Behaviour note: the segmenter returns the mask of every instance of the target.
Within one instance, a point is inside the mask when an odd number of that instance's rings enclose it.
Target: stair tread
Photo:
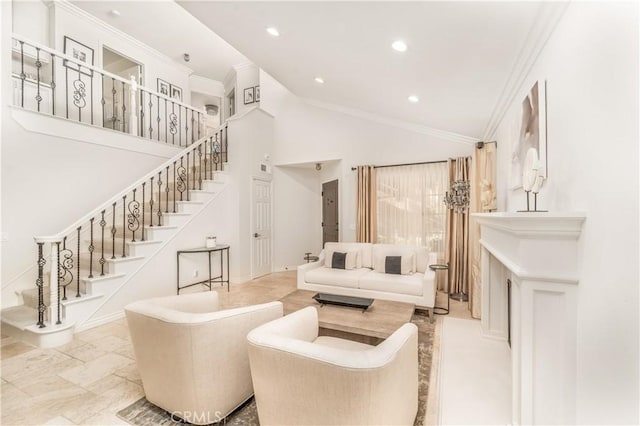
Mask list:
[[[0,313],[1,321],[21,329],[34,324],[38,321],[34,320],[38,317],[38,313],[37,309],[24,305],[19,305],[3,309]]]

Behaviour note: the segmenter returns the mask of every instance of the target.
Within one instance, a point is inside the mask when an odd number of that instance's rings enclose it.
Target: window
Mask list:
[[[377,243],[417,245],[428,247],[430,251],[438,253],[438,258],[443,258],[445,249],[446,208],[443,201],[448,182],[447,162],[438,163],[391,167],[377,168],[377,228],[378,232]]]

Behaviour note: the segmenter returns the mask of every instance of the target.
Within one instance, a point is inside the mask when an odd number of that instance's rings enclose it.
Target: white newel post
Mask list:
[[[136,136],[138,127],[138,121],[136,113],[137,109],[136,105],[137,91],[137,82],[135,76],[131,76],[130,104],[130,113],[129,122],[130,127],[129,131],[132,135]]]
[[[50,263],[49,286],[49,305],[47,309],[49,320],[49,324],[53,325],[57,324],[60,307],[58,303],[59,291],[59,272],[58,268],[59,254],[59,246],[63,239],[62,237],[55,236],[51,237],[35,237],[34,239],[36,243],[50,244]],[[60,319],[62,316],[60,311],[60,313]]]
[[[579,239],[586,216],[581,213],[527,213],[506,212],[473,214],[481,226],[483,302],[482,307],[482,329],[485,336],[505,340],[511,336],[512,400],[512,423],[517,424],[574,424],[576,420],[576,370],[577,308],[579,284]],[[511,283],[510,299],[507,295],[508,279]]]

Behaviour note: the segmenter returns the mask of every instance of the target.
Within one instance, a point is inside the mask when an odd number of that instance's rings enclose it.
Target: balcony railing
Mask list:
[[[14,34],[12,38],[12,65],[13,101],[15,106],[129,134],[168,144],[185,147],[207,135],[205,123],[206,115],[204,111],[137,84],[134,78],[126,79],[84,62],[81,54],[76,58]]]

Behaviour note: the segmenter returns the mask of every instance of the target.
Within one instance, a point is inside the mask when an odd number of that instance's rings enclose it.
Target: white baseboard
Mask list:
[[[76,327],[75,332],[79,332],[87,330],[93,328],[124,318],[125,316],[124,310],[119,311],[110,314],[95,318],[90,319],[81,325]]]

